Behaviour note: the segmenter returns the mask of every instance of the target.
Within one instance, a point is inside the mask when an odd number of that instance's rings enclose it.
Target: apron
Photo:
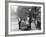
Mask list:
[[[36,30],[36,26],[34,22],[31,23],[31,28],[32,30]]]

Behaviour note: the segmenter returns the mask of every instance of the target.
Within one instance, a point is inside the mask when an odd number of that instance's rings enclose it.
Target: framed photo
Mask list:
[[[45,31],[45,27],[44,29],[45,25],[45,13],[44,9],[45,11],[44,6],[45,4],[44,3],[34,2],[28,2],[16,1],[6,1],[5,6],[5,32],[6,30],[5,34],[8,35],[28,35],[39,34],[43,34]]]

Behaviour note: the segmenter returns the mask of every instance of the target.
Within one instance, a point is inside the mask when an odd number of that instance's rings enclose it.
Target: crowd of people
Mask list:
[[[37,17],[36,17],[38,13],[36,14],[35,12],[38,12],[39,8],[35,7],[31,11],[29,11],[29,14],[28,14],[29,16],[26,17],[26,19],[23,19],[23,16],[22,19],[21,18],[19,19],[19,29],[23,31],[25,30],[36,30],[37,29],[39,30],[41,29],[41,22],[40,22],[37,20]],[[29,10],[30,10],[30,9]]]
[[[36,20],[38,19],[36,19],[32,18],[30,23],[29,17],[28,16],[26,20],[23,19],[19,21],[19,29],[22,30],[32,30],[41,29],[40,25],[42,24]]]

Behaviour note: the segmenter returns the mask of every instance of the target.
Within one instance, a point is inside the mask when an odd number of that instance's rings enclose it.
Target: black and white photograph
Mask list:
[[[31,6],[32,7],[24,6],[11,6],[11,29],[12,27],[11,31],[20,31],[18,30],[23,31],[36,30],[41,30],[41,9],[40,11],[41,7]]]
[[[11,34],[21,34],[34,33],[39,33],[43,32],[43,5],[41,4],[32,4],[20,3],[8,3],[8,33]]]

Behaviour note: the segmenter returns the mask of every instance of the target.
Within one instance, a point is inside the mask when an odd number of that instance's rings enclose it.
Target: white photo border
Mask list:
[[[33,33],[42,33],[43,31],[43,5],[41,4],[30,4],[18,3],[8,3],[8,33],[9,35],[16,34],[22,34]],[[41,7],[41,30],[37,30],[31,31],[33,30],[29,31],[18,31],[16,32],[17,31],[11,32],[10,29],[10,24],[11,26],[10,21],[10,19],[11,15],[10,17],[11,13],[10,7],[11,5],[22,6],[34,6]]]

